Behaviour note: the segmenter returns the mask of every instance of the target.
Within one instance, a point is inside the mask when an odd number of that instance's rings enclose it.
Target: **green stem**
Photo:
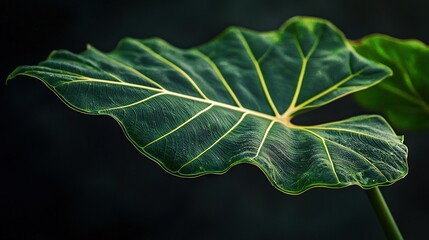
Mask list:
[[[397,225],[385,201],[381,192],[377,186],[373,188],[366,191],[373,208],[376,213],[380,223],[381,224],[386,235],[387,239],[398,240],[402,240],[403,238]]]

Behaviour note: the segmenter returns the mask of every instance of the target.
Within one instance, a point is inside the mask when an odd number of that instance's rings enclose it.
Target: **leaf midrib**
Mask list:
[[[130,83],[123,81],[114,81],[102,79],[97,79],[83,76],[67,72],[69,71],[63,71],[62,75],[68,76],[80,79],[81,80],[75,80],[64,82],[56,86],[53,86],[54,88],[62,85],[75,83],[86,82],[91,82],[109,84],[124,86],[143,89],[160,93],[156,95],[168,95],[205,103],[216,106],[236,111],[263,118],[272,121],[280,123],[284,125],[289,128],[300,129],[306,126],[301,126],[291,123],[292,116],[274,116],[260,112],[249,109],[242,106],[236,106],[208,99],[196,97],[189,95],[184,94],[171,91],[164,88],[161,89],[137,84]],[[334,88],[338,87],[365,70],[365,68],[357,72],[348,76],[333,86],[329,88],[318,94],[323,96],[329,92]],[[139,102],[143,102],[148,99],[143,99],[136,102],[122,106],[99,110],[100,111],[105,111],[111,109],[119,109],[128,107],[133,106],[139,103]],[[36,72],[44,73],[41,71],[34,70],[32,71],[27,71],[27,73]],[[158,96],[150,96],[151,99]],[[294,108],[295,112],[298,110]],[[301,107],[304,104],[300,104]],[[310,99],[313,101],[315,99]]]
[[[99,83],[110,84],[122,86],[138,88],[156,92],[160,93],[164,93],[164,95],[169,95],[191,100],[205,103],[210,104],[224,108],[240,112],[245,113],[259,117],[272,121],[281,122],[291,128],[292,124],[288,122],[286,122],[287,118],[280,118],[242,107],[242,108],[209,99],[204,99],[188,95],[170,91],[165,89],[161,89],[140,85],[131,83],[123,82],[118,82],[100,79],[95,79],[87,77],[84,77],[80,80],[76,80],[65,82],[54,87],[68,84],[79,83],[86,83],[90,82]],[[121,107],[116,107],[114,108],[118,109]],[[31,72],[36,72],[35,70]],[[125,106],[132,105],[129,104]]]

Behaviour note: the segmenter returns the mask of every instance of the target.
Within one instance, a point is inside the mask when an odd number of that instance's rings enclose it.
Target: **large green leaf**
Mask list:
[[[288,21],[277,31],[262,33],[234,27],[227,30],[216,39],[202,46],[187,50],[178,49],[159,39],[138,40],[129,38],[122,40],[114,51],[106,54],[90,47],[81,54],[74,54],[67,51],[54,51],[46,61],[36,66],[20,66],[9,76],[26,75],[40,79],[73,109],[90,114],[106,114],[116,119],[123,128],[127,136],[137,149],[174,175],[191,177],[209,173],[223,173],[233,166],[242,163],[254,164],[261,169],[276,188],[289,194],[298,194],[312,187],[328,187],[337,188],[355,184],[365,188],[391,184],[407,174],[407,148],[384,120],[377,116],[362,116],[336,122],[314,126],[299,126],[291,123],[292,117],[304,111],[324,105],[340,97],[376,84],[391,73],[386,67],[367,60],[355,53],[340,31],[328,22],[320,19],[298,17]]]
[[[417,40],[401,40],[383,35],[373,35],[353,44],[355,48],[361,55],[382,63],[390,67],[393,71],[393,75],[375,86],[365,91],[359,92],[356,96],[357,100],[365,107],[385,113],[390,121],[398,128],[407,129],[429,129],[429,47]]]

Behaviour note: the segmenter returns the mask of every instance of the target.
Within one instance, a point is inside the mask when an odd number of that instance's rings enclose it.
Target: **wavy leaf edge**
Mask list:
[[[170,174],[178,177],[187,178],[194,178],[208,174],[221,175],[226,173],[234,166],[245,163],[255,166],[260,169],[274,187],[281,192],[293,195],[298,195],[314,188],[324,188],[337,189],[347,187],[352,185],[356,185],[363,189],[369,189],[378,186],[388,186],[405,177],[408,173],[408,160],[405,158],[406,171],[392,182],[387,179],[386,183],[363,186],[354,182],[343,184],[340,186],[336,183],[331,185],[324,183],[313,183],[297,191],[292,191],[286,190],[278,185],[271,177],[269,173],[255,162],[251,161],[251,158],[245,158],[237,161],[230,165],[225,169],[221,171],[215,171],[201,172],[189,175],[177,172],[170,169],[160,160],[142,149],[140,145],[134,141],[123,122],[119,118],[112,114],[104,113],[90,113],[84,110],[70,102],[60,94],[51,86],[41,78],[21,71],[19,66],[7,77],[6,84],[12,79],[19,75],[27,76],[38,79],[43,83],[67,106],[76,111],[89,115],[102,115],[109,116],[115,119],[129,141],[142,153],[147,157],[159,165],[163,169]],[[286,28],[294,22],[303,19],[309,19],[321,22],[328,25],[337,31],[341,36],[346,46],[351,52],[356,53],[353,45],[355,42],[347,40],[343,33],[335,26],[327,20],[313,17],[308,17],[298,16],[287,20],[279,29],[279,31]],[[301,130],[315,127],[320,125],[305,126],[295,125],[290,122],[297,112],[299,113],[306,108],[294,112],[285,118],[279,118],[275,116],[269,116],[273,123],[280,123],[284,125],[288,128]],[[277,31],[259,32],[240,27],[233,26],[228,28],[216,37],[207,43],[202,45],[187,49],[181,49],[171,45],[162,39],[156,38],[149,38],[160,40],[166,43],[173,48],[185,51],[190,51],[198,47],[206,45],[219,39],[230,31],[240,30],[242,29],[257,33],[272,33]],[[370,85],[365,86],[332,99],[314,107],[315,108],[325,105],[340,98],[358,91],[374,86],[386,78],[392,75],[392,71],[383,64],[368,60],[374,64],[385,67],[389,70],[389,74]],[[364,118],[376,118],[384,122],[390,129],[392,134],[396,136],[396,134],[385,119],[378,115],[360,115],[362,116],[353,117],[343,120],[331,122],[322,125],[340,123],[351,119]],[[54,51],[49,55],[48,60],[58,51]],[[118,46],[124,41],[132,38],[125,38],[118,43]],[[403,136],[398,136],[402,144],[403,142]],[[87,45],[87,49],[93,48],[91,45]],[[247,113],[242,115],[243,118]],[[242,108],[248,110],[250,109]]]

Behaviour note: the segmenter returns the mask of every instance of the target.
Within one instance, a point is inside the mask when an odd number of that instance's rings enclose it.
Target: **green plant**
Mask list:
[[[253,164],[262,170],[274,187],[287,194],[299,194],[313,187],[340,188],[351,185],[357,185],[368,191],[370,199],[374,204],[389,237],[402,238],[377,186],[392,184],[407,174],[407,149],[403,142],[403,137],[397,135],[383,118],[375,115],[354,117],[345,120],[312,126],[302,126],[293,123],[292,119],[298,115],[327,104],[341,97],[375,85],[393,73],[388,67],[364,58],[357,53],[338,29],[325,20],[305,17],[297,17],[288,21],[277,31],[260,33],[240,28],[230,28],[210,43],[187,50],[178,49],[159,39],[138,40],[129,38],[121,41],[115,51],[105,54],[89,46],[84,53],[76,54],[66,51],[54,51],[47,60],[36,66],[20,66],[8,78],[8,81],[20,74],[40,79],[69,106],[78,111],[90,114],[111,116],[118,121],[128,138],[138,150],[156,162],[169,173],[184,177],[194,177],[209,173],[220,174],[240,163]]]
[[[374,35],[366,37],[362,40],[357,42],[353,42],[355,49],[362,55],[367,58],[384,64],[392,69],[395,74],[376,86],[356,94],[357,101],[365,107],[385,113],[394,126],[401,129],[418,130],[429,129],[429,93],[429,86],[428,82],[429,68],[426,67],[429,60],[429,48],[423,43],[417,40],[401,40],[383,35]]]

